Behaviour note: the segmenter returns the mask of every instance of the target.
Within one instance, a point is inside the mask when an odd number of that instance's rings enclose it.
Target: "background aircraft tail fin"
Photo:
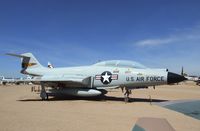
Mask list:
[[[26,70],[28,68],[32,68],[43,67],[34,56],[32,53],[17,54],[7,53],[7,55],[14,56],[20,58],[21,58],[21,62],[22,70]]]
[[[49,62],[48,63],[48,68],[54,68],[52,64]]]
[[[181,74],[183,76],[187,76],[187,73],[184,72],[184,69],[182,65]]]

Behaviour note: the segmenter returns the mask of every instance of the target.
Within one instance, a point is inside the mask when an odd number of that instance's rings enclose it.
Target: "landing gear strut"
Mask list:
[[[41,91],[40,96],[42,99],[43,100],[48,100],[48,94],[46,92],[45,87],[43,83],[41,83],[41,89],[42,87]]]
[[[125,88],[124,99],[125,103],[129,102],[129,95],[131,94],[131,90],[126,87]]]

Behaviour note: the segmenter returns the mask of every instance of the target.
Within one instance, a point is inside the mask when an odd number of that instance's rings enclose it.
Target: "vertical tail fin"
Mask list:
[[[14,56],[22,59],[21,60],[22,71],[20,72],[25,73],[25,70],[29,68],[34,68],[43,67],[34,56],[32,53],[28,53],[20,54],[21,55],[17,54],[7,53],[7,55]]]
[[[21,65],[22,63],[22,68],[29,68],[42,67],[42,66],[34,56],[32,53],[25,53],[20,55],[23,56],[22,61]]]
[[[182,65],[181,74],[183,77],[184,75],[184,70]]]

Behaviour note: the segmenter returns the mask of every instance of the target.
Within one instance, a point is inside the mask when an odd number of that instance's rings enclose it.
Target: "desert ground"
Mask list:
[[[75,131],[79,130],[90,131],[131,131],[138,118],[143,117],[165,118],[176,131],[200,131],[200,120],[195,119],[178,112],[167,109],[154,104],[155,103],[171,100],[177,100],[200,99],[200,87],[191,82],[187,82],[176,85],[157,86],[155,90],[153,88],[145,89],[133,90],[131,96],[131,103],[124,103],[122,89],[109,90],[105,97],[101,98],[88,98],[84,99],[68,97],[63,97],[51,98],[47,101],[41,101],[39,94],[35,92],[31,92],[31,85],[12,85],[0,86],[0,130],[3,131],[64,131]],[[153,99],[151,104],[149,98]]]

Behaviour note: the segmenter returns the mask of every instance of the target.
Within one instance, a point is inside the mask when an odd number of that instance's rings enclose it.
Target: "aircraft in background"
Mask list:
[[[24,77],[16,78],[9,78],[2,76],[0,76],[0,83],[4,85],[9,84],[14,84],[18,85],[23,83],[24,84],[30,84],[32,83],[28,82],[31,78],[31,77],[27,75],[27,76],[23,78]]]
[[[3,76],[0,76],[0,78],[1,84],[5,85],[9,83],[12,84],[14,84],[16,80],[15,78],[7,78]]]
[[[181,75],[184,76],[186,78],[187,78],[188,81],[192,81],[196,82],[196,85],[199,85],[200,81],[200,77],[196,76],[190,76],[186,73],[184,72],[184,68],[182,66]]]
[[[86,66],[75,67],[55,68],[50,68],[42,66],[38,61],[31,53],[17,54],[12,54],[8,53],[7,55],[9,55],[17,57],[22,58],[22,67],[21,74],[27,74],[33,76],[30,82],[41,84],[42,89],[40,95],[43,100],[48,99],[48,96],[55,93],[59,93],[68,95],[72,95],[85,97],[103,95],[107,93],[106,89],[113,89],[121,87],[125,87],[126,91],[124,95],[125,97],[125,101],[128,101],[130,90],[134,89],[145,88],[149,86],[153,86],[166,84],[177,83],[187,79],[183,76],[170,72],[166,69],[156,69],[148,68],[136,62],[132,61],[120,60],[102,61],[92,65]],[[52,89],[47,92],[44,87],[52,87]]]
[[[50,68],[54,68],[54,67],[49,61],[47,66]]]

